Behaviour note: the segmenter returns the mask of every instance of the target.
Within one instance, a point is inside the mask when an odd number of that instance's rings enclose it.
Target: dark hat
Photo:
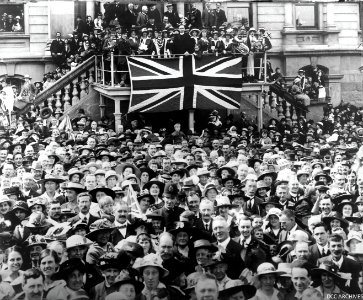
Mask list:
[[[342,210],[345,205],[350,205],[352,208],[353,213],[357,212],[358,209],[356,204],[347,199],[344,200],[339,203],[340,204],[335,205],[334,210],[338,212],[338,213],[342,215]]]
[[[75,270],[79,270],[80,272],[84,274],[86,273],[86,269],[85,265],[80,258],[70,258],[60,265],[60,269],[59,269],[58,273],[54,274],[52,278],[54,280],[58,280],[62,279],[66,281],[68,276]]]
[[[318,268],[313,268],[311,271],[311,275],[314,276],[318,276],[324,273],[327,273],[335,279],[333,280],[338,280],[342,279],[341,275],[339,273],[339,269],[337,265],[336,265],[331,261],[325,261],[321,263]]]
[[[116,194],[113,190],[106,187],[98,187],[88,192],[91,194],[93,203],[94,202],[97,202],[96,195],[98,191],[103,192],[108,196],[112,197],[114,200],[116,196]]]
[[[135,294],[138,295],[141,293],[144,287],[144,285],[143,283],[132,278],[128,276],[124,277],[118,277],[112,286],[113,289],[118,290],[119,290],[122,285],[129,284],[134,286],[135,290]]]
[[[180,232],[184,232],[191,236],[192,228],[188,222],[184,222],[178,221],[179,222],[174,222],[169,232],[170,233],[175,236]]]
[[[156,180],[150,180],[150,181],[146,183],[143,187],[143,189],[150,190],[151,186],[154,184],[158,186],[160,191],[159,194],[159,196],[161,196],[163,192],[165,185],[163,182]]]
[[[172,198],[177,196],[179,192],[179,190],[176,184],[171,183],[167,183],[164,188],[163,197],[168,197]]]
[[[322,218],[322,220],[330,229],[330,225],[331,221],[336,220],[340,221],[340,227],[344,229],[347,229],[349,225],[348,221],[342,218],[340,214],[336,212],[333,212],[332,211],[331,216]]]
[[[121,262],[118,258],[118,252],[106,252],[105,254],[100,257],[99,263],[99,267],[101,270],[105,270],[109,268],[114,268],[120,270],[121,270],[127,267],[129,263],[128,261],[127,264],[122,261]]]
[[[150,179],[155,178],[157,176],[156,172],[155,172],[151,169],[147,167],[142,167],[144,168],[140,168],[140,178],[142,173],[147,173],[149,176],[149,182],[150,180]]]
[[[220,178],[221,178],[221,174],[223,170],[227,170],[230,174],[230,176],[234,177],[236,173],[235,170],[227,166],[223,166],[219,168],[216,172],[216,176]]]
[[[99,219],[101,220],[97,220],[90,225],[90,228],[89,226],[90,232],[85,236],[89,239],[93,241],[95,241],[97,237],[97,234],[101,232],[110,232],[114,230],[114,225],[109,220],[105,219]]]
[[[249,299],[253,297],[256,293],[256,289],[257,288],[252,285],[248,284],[243,284],[242,280],[231,280],[226,284],[226,288],[219,292],[219,298],[222,299],[228,299],[237,293],[241,292],[242,290],[244,297],[244,299]]]

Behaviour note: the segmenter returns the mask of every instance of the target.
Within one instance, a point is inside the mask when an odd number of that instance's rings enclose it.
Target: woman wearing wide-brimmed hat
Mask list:
[[[162,288],[166,288],[165,284],[161,283],[161,279],[169,274],[169,271],[162,266],[162,260],[160,256],[155,254],[149,254],[141,258],[137,258],[133,266],[134,269],[138,270],[142,277],[144,281],[145,286],[142,293],[147,300],[152,300],[152,294],[156,292],[157,290]],[[154,274],[152,277],[149,275]]]
[[[162,182],[158,180],[150,180],[150,181],[146,183],[143,187],[144,190],[147,190],[150,195],[153,196],[154,200],[154,204],[152,206],[153,210],[160,208],[164,205],[164,200],[163,202],[162,196],[164,189],[165,184]]]
[[[140,168],[140,178],[139,176],[140,182],[140,186],[141,190],[144,189],[145,183],[146,185],[149,181],[157,176],[156,172],[155,172],[149,168],[147,168],[143,167],[145,168]]]
[[[348,228],[349,224],[350,223],[346,220],[342,218],[340,214],[336,212],[332,212],[330,216],[329,217],[325,217],[321,220],[327,225],[328,229],[328,231],[331,233],[335,232],[335,230],[341,228],[346,232]]]
[[[329,295],[336,294],[341,295],[348,294],[344,291],[345,285],[345,279],[343,279],[339,273],[339,269],[337,265],[336,265],[331,261],[325,261],[320,264],[318,268],[311,269],[311,273],[313,281],[313,286],[322,294],[324,299],[329,299]]]
[[[216,197],[216,203],[217,201],[216,208],[217,215],[219,215],[223,217],[227,222],[230,227],[231,228],[235,226],[233,217],[230,215],[229,214],[229,210],[233,208],[235,208],[239,205],[235,205],[231,204],[230,199],[226,196],[225,196],[220,195]]]
[[[282,271],[277,271],[273,265],[273,264],[267,262],[261,264],[258,266],[256,276],[260,284],[260,288],[258,288],[254,299],[259,300],[280,300],[284,298],[282,294],[274,287],[277,277],[285,273]]]
[[[241,299],[251,299],[256,293],[256,287],[252,286],[254,285],[244,284],[241,280],[237,279],[235,280],[231,280],[226,283],[225,287],[226,288],[219,292],[219,298],[220,300]]]
[[[83,276],[87,273],[85,264],[81,259],[75,258],[71,258],[66,261],[60,265],[59,271],[53,275],[53,280],[63,280],[67,283],[65,286],[60,285],[50,290],[47,296],[47,299],[60,300],[66,299],[70,299],[75,296],[80,292],[84,291],[84,287]]]

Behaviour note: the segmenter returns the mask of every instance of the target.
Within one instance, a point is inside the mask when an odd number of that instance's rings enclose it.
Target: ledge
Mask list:
[[[30,39],[30,35],[22,32],[17,33],[13,32],[0,32],[0,40],[3,39]]]
[[[321,30],[317,29],[313,29],[309,30],[310,29],[306,29],[298,30],[295,29],[291,30],[282,30],[281,33],[283,35],[298,35],[317,34],[323,35],[332,34],[336,34],[340,33],[340,30],[333,30],[325,29]]]

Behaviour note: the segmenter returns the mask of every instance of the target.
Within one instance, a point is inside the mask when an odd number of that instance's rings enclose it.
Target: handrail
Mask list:
[[[273,83],[275,84],[270,85],[270,91],[274,93],[280,97],[282,97],[285,101],[301,110],[306,111],[304,112],[309,112],[309,111],[304,105],[300,103],[295,100],[294,96],[285,89],[281,87],[278,83]]]
[[[35,96],[34,105],[38,105],[44,101],[57,92],[65,86],[69,84],[76,78],[77,78],[87,70],[94,65],[95,57],[96,56],[93,56],[88,59],[69,72],[65,75],[60,78],[53,84],[48,88],[44,90]],[[30,105],[30,103],[23,108],[17,113],[21,114],[25,114],[29,109]]]

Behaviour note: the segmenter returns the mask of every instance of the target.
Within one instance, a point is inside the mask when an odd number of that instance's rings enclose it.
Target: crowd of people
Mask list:
[[[362,288],[361,263],[363,259],[362,223],[363,209],[363,149],[359,146],[363,135],[363,112],[356,107],[344,103],[339,107],[326,106],[323,119],[316,123],[310,120],[273,119],[260,131],[245,119],[221,118],[216,110],[212,112],[202,133],[183,132],[179,123],[169,128],[154,128],[140,116],[130,118],[119,135],[108,122],[96,122],[82,111],[72,121],[72,128],[60,129],[59,120],[52,117],[47,121],[33,114],[21,115],[10,126],[0,126],[1,195],[0,200],[0,299],[54,300],[73,299],[127,300],[144,299],[256,299],[328,299],[333,294],[360,294]]]
[[[12,14],[4,12],[1,17],[0,24],[0,32],[23,32],[24,30],[23,19],[22,17],[18,15],[14,16]]]
[[[125,10],[113,3],[112,7],[106,3],[104,15],[100,14],[93,20],[91,16],[87,16],[84,20],[81,16],[77,17],[74,32],[63,39],[59,31],[50,46],[50,51],[56,66],[69,69],[94,55],[103,56],[104,69],[109,71],[111,62],[111,51],[115,56],[114,64],[115,70],[122,71],[128,70],[125,56],[134,55],[144,55],[158,58],[171,57],[178,55],[192,54],[198,57],[209,54],[218,56],[223,55],[244,54],[243,70],[244,80],[249,81],[263,80],[263,74],[260,70],[262,63],[263,53],[272,47],[269,33],[263,28],[256,29],[248,26],[248,21],[245,17],[238,25],[229,24],[219,2],[214,10],[210,8],[210,3],[207,3],[203,14],[197,9],[195,4],[191,4],[191,9],[186,18],[173,11],[173,4],[167,4],[167,11],[163,13],[163,18],[155,5],[145,6],[140,6],[130,3]],[[110,82],[110,75],[108,71],[106,82]]]

